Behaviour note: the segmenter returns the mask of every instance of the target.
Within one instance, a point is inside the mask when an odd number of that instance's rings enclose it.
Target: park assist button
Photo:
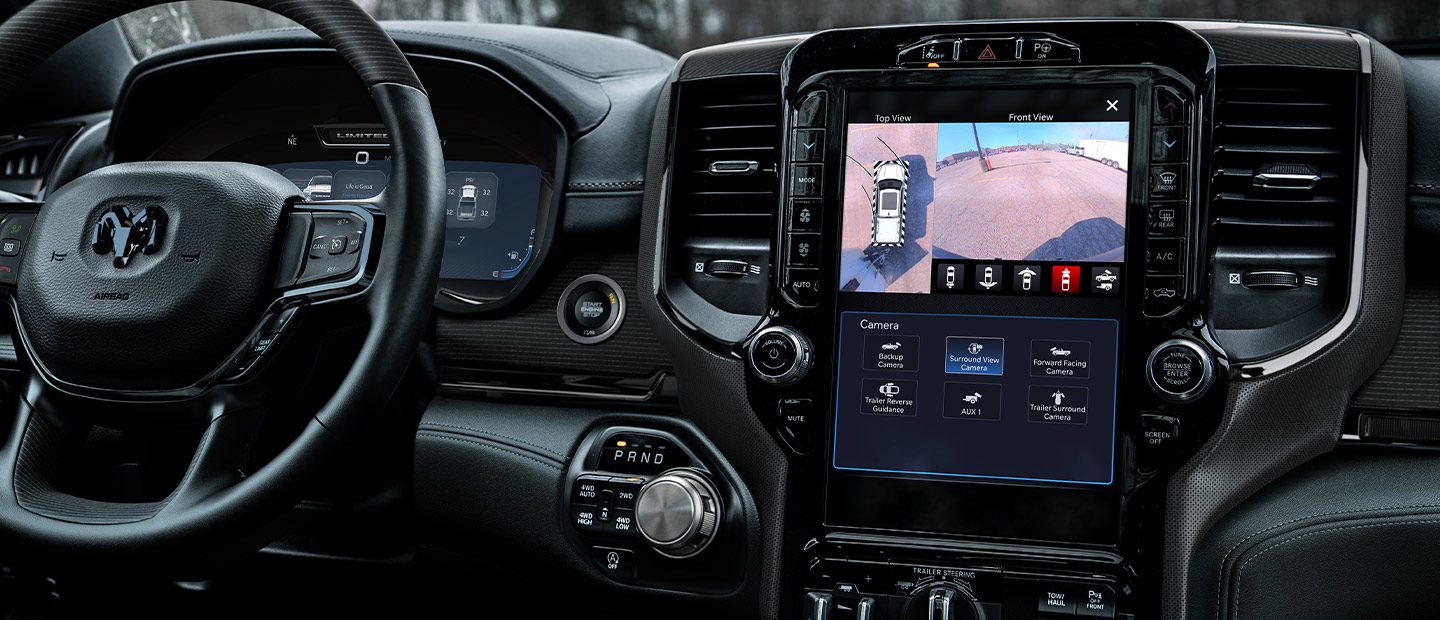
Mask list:
[[[1033,385],[1029,387],[1027,408],[1029,421],[1033,422],[1079,424],[1085,424],[1088,419],[1088,388],[1075,386]]]
[[[944,386],[944,402],[943,417],[951,419],[999,420],[1001,415],[1002,386],[998,384],[980,383],[946,382]]]
[[[913,416],[917,414],[916,397],[918,390],[918,382],[914,380],[864,379],[862,383],[862,413],[872,415],[903,416]]]
[[[864,369],[869,370],[917,371],[919,362],[918,352],[920,340],[918,336],[901,336],[881,334],[866,335]]]
[[[959,336],[947,336],[946,341],[945,373],[956,374],[999,376],[1003,374],[1005,342],[1003,338]]]
[[[1090,377],[1090,343],[1082,341],[1031,340],[1031,376],[1042,377],[1084,378]]]

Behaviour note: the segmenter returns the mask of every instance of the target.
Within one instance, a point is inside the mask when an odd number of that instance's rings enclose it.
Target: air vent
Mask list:
[[[1318,333],[1337,318],[1345,298],[1355,200],[1357,74],[1349,71],[1256,67],[1230,67],[1218,71],[1210,213],[1212,217],[1211,239],[1215,253],[1211,319],[1233,359],[1250,360],[1272,356]]]
[[[0,136],[0,189],[32,198],[37,196],[66,139],[74,133],[75,126],[52,126],[35,130]]]
[[[669,236],[672,280],[678,280],[723,313],[756,317],[765,311],[770,267],[770,245],[779,203],[779,166],[782,116],[779,78],[774,75],[724,76],[683,82],[677,85],[671,182]],[[726,334],[713,334],[727,340],[733,330],[718,328]],[[738,321],[734,330],[749,329]]]
[[[777,167],[781,119],[778,80],[772,76],[740,76],[681,83],[679,95],[676,142],[676,190],[673,204],[683,215],[703,217],[770,218],[776,210],[778,185]]]

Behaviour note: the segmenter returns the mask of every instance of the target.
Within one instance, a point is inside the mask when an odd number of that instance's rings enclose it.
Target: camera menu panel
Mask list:
[[[832,465],[838,469],[877,473],[1103,485],[1112,482],[1119,325],[1115,319],[1057,318],[869,312],[845,312],[841,316]]]

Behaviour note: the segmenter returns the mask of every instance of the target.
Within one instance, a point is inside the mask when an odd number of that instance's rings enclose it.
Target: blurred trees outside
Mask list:
[[[359,4],[379,20],[442,20],[541,25],[604,33],[635,40],[677,56],[693,48],[744,38],[852,26],[972,19],[1115,16],[1231,19],[1311,23],[1354,28],[1386,41],[1440,36],[1440,0],[1103,0],[356,0]],[[211,0],[198,0],[154,7],[125,17],[124,26],[138,54],[143,55],[183,42],[293,24],[266,11],[245,5]]]

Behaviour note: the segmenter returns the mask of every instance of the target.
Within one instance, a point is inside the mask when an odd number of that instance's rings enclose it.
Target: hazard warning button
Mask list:
[[[1017,60],[1015,39],[1007,38],[985,38],[983,39],[965,39],[960,44],[956,60],[967,62],[1013,62]]]

